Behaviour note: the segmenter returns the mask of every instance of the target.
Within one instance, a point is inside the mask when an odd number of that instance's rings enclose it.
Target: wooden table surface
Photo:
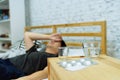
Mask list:
[[[120,80],[120,60],[104,55],[102,55],[98,58],[92,59],[98,63],[99,64],[89,66],[89,67],[79,70],[75,71],[70,71],[66,70],[58,65],[59,59],[57,58],[49,58],[48,61],[48,65],[49,73],[48,77],[50,77],[47,79],[52,80]]]

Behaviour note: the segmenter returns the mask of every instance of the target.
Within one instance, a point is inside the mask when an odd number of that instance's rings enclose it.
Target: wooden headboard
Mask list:
[[[100,37],[101,39],[100,38],[101,44],[101,52],[102,54],[106,54],[106,21],[97,21],[93,22],[82,22],[78,23],[64,24],[49,25],[37,26],[29,26],[25,27],[25,31],[29,31],[34,30],[38,31],[43,29],[47,30],[46,31],[45,30],[46,34],[57,33],[61,33],[61,34],[64,38],[65,36],[70,37],[77,37],[75,36],[80,37]],[[91,27],[99,27],[100,31],[94,32],[89,32]],[[77,32],[78,29],[83,28],[85,27],[90,28],[87,30],[89,30],[88,32],[84,32],[80,31]],[[79,43],[73,43],[69,42],[68,45],[79,46]],[[70,33],[69,31],[70,30],[69,28],[73,29],[74,28],[77,27],[73,32],[72,29]],[[59,31],[61,30],[64,32]],[[40,30],[37,30],[38,29]]]

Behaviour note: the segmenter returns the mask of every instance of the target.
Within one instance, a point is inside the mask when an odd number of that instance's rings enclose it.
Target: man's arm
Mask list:
[[[27,51],[29,49],[34,45],[33,41],[36,40],[49,40],[60,41],[61,40],[60,36],[61,38],[60,34],[53,34],[49,35],[36,33],[30,32],[25,32],[24,36],[25,42],[25,47]]]
[[[50,36],[48,35],[41,34],[30,32],[25,32],[24,37],[25,42],[25,46],[26,50],[30,49],[34,44],[33,41],[36,40],[49,40],[50,38]]]
[[[40,80],[44,79],[48,77],[48,68],[47,66],[44,70],[38,71],[30,75],[26,76],[16,79],[17,80]]]

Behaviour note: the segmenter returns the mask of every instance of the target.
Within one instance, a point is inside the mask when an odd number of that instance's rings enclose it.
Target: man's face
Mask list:
[[[47,46],[47,50],[48,50],[53,53],[58,53],[58,47],[62,46],[61,45],[61,41],[52,41],[52,40],[48,42]]]
[[[61,46],[61,41],[56,41],[52,40],[48,42],[48,45],[52,47],[55,47],[56,48]]]

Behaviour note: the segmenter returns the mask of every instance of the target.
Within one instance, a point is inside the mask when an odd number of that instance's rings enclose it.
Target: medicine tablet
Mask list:
[[[75,64],[77,62],[75,61],[71,61],[72,64]]]
[[[84,64],[87,65],[91,65],[91,61],[85,61]]]
[[[65,61],[63,62],[61,62],[61,66],[65,67],[67,64],[67,62]]]
[[[72,67],[72,64],[69,63],[65,66],[68,67]]]
[[[82,64],[79,62],[76,63],[77,66],[81,66]]]
[[[82,58],[81,60],[80,58],[80,62],[84,62],[86,60]]]

